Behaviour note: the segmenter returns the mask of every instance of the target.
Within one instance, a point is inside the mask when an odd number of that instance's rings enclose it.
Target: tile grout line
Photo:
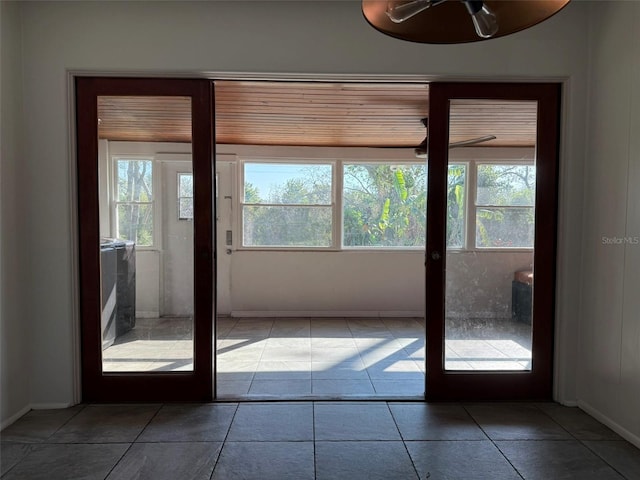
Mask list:
[[[311,401],[312,409],[312,428],[313,450],[314,476],[313,474],[314,480],[317,479],[317,461],[316,438],[316,420],[315,411],[316,401]]]
[[[416,480],[420,480],[420,475],[414,460],[409,451],[408,447],[407,442],[404,437],[391,408],[390,402],[385,402],[388,410],[395,425],[399,435],[402,443],[414,470],[416,474]]]
[[[469,411],[466,405],[462,404],[462,407],[467,414],[473,421],[487,438],[494,446],[497,449],[513,470],[521,479],[525,480],[525,477],[521,473],[504,453],[496,443],[487,433],[473,415]]]
[[[219,462],[222,455],[228,439],[229,434],[237,413],[240,405],[239,403],[235,403],[235,409],[230,422],[226,433],[221,445],[220,450],[217,457],[210,475],[209,480],[212,480]]]
[[[587,445],[584,440],[576,439],[580,444],[601,460],[615,472],[619,474],[622,478],[626,480],[628,477],[621,472],[614,466],[611,464],[603,457]],[[591,440],[594,441],[608,441],[606,440]],[[621,441],[619,440],[610,440],[613,441]],[[625,440],[621,440],[622,442],[626,442]]]
[[[106,480],[122,461],[132,448],[145,429],[147,428],[160,411],[165,405],[164,403],[159,405],[159,406],[155,412],[142,428],[141,428],[139,432],[120,457],[111,468],[107,473],[103,479]],[[87,444],[85,441],[83,444]],[[119,443],[118,441],[113,443]]]
[[[585,441],[577,437],[549,414],[536,405],[534,405],[536,409],[547,417],[570,435],[572,439],[577,442],[598,458],[605,464],[615,472],[619,474],[622,478],[626,479],[627,477],[619,471],[604,458],[586,444],[584,443]]]
[[[271,337],[271,333],[275,322],[275,319],[271,324],[269,331],[264,339],[264,344],[261,350],[260,355],[251,377],[251,381],[249,383],[249,387],[247,391],[246,395],[250,395],[251,390],[256,380],[256,374],[257,374],[263,359],[265,350],[267,349],[268,341]]]
[[[85,404],[73,415],[69,418],[61,425],[50,435],[42,442],[40,443],[45,443],[47,439],[48,440],[49,440],[77,416],[83,411],[85,410],[88,405],[86,404]]]

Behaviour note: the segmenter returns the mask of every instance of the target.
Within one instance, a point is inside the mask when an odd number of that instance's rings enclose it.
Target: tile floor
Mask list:
[[[192,318],[176,317],[164,317],[162,318],[137,318],[135,328],[116,338],[114,343],[103,351],[103,370],[109,372],[134,371],[170,371],[193,370],[193,322]]]
[[[31,411],[1,433],[1,480],[144,479],[161,480],[280,480],[295,479],[344,480],[535,479],[577,479],[581,480],[640,479],[640,451],[582,411],[553,404],[430,404],[415,402],[355,402],[292,402],[122,405],[82,405],[63,410]]]
[[[417,318],[222,318],[217,322],[217,392],[220,399],[347,399],[360,398],[407,399],[422,397],[424,390],[425,339],[424,319]],[[458,370],[490,369],[521,370],[528,368],[531,361],[530,326],[509,320],[466,320],[447,323],[446,366]],[[104,351],[104,371],[164,371],[187,370],[192,368],[192,321],[187,318],[162,318],[158,319],[138,319],[135,329],[118,338],[114,345]]]
[[[217,390],[218,398],[249,397],[253,399],[356,398],[384,398],[421,397],[424,392],[424,324],[417,319],[333,318],[294,319],[242,318],[229,318],[218,321]]]

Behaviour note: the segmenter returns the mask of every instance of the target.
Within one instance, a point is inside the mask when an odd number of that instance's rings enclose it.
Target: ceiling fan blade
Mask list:
[[[471,139],[449,143],[449,148],[455,148],[474,145],[496,139],[497,137],[493,135],[487,135]]]
[[[462,147],[471,146],[493,140],[497,138],[495,135],[487,135],[478,137],[449,143],[449,149]],[[414,147],[406,146],[396,146],[398,147],[389,146],[377,147],[380,148],[413,148],[416,158],[426,158],[428,149],[428,134],[420,144]],[[422,125],[428,130],[428,118],[421,118]]]
[[[493,135],[488,135],[479,137],[461,141],[453,142],[449,143],[449,149],[470,146],[485,142],[496,139],[497,137]],[[427,158],[428,146],[427,138],[417,147],[414,150],[415,156],[418,158]]]

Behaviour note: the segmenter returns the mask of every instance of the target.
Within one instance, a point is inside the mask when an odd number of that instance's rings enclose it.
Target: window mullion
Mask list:
[[[341,160],[334,163],[333,168],[333,208],[332,212],[333,232],[333,248],[339,249],[343,249],[343,186],[344,164],[342,160]]]
[[[469,194],[467,200],[467,220],[466,224],[467,228],[466,235],[466,247],[469,251],[477,248],[476,235],[476,231],[477,227],[476,223],[477,209],[476,201],[477,197],[477,171],[478,163],[475,161],[471,161],[468,170],[468,190]]]
[[[333,205],[332,203],[328,204],[322,204],[300,203],[301,204],[295,203],[241,203],[241,206],[266,207],[326,207],[332,207]]]

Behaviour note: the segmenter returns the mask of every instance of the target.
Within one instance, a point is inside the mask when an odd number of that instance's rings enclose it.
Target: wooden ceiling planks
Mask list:
[[[451,141],[461,141],[467,138],[473,138],[485,135],[496,135],[496,140],[484,143],[484,146],[518,147],[535,145],[537,117],[537,103],[533,101],[509,101],[493,100],[461,99],[451,101],[450,112],[450,135]]]
[[[405,83],[340,83],[253,81],[215,81],[216,143],[232,144],[303,146],[371,146],[398,147],[415,146],[421,142],[426,132],[420,120],[428,115],[428,85]],[[123,97],[100,97],[98,102],[99,136],[111,140],[142,141],[191,142],[190,102],[188,97]],[[457,100],[452,104],[451,129],[451,141],[459,141],[486,135],[497,135],[497,139],[482,145],[505,146],[532,146],[535,138],[536,105],[532,102],[501,102],[470,100]]]
[[[419,119],[428,115],[428,84],[348,83],[286,82],[222,81],[215,84],[216,106],[216,135],[221,143],[270,145],[323,146],[404,146],[418,144],[426,133]]]
[[[99,138],[112,140],[129,141],[172,142],[191,143],[191,97],[131,96],[99,96],[98,101],[98,126]]]

